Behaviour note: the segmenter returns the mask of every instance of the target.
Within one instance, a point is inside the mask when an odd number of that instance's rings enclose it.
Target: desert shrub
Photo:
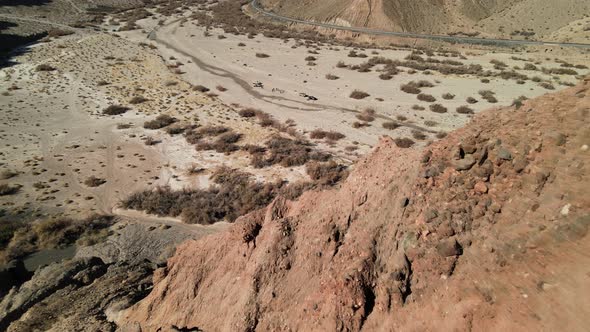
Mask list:
[[[97,243],[104,240],[109,235],[108,228],[114,223],[115,219],[111,216],[98,215],[94,215],[81,220],[76,220],[65,218],[58,218],[42,220],[37,221],[31,224],[19,224],[7,231],[11,236],[10,240],[6,245],[6,259],[14,259],[23,257],[40,249],[61,248],[67,247],[76,243],[83,246]]]
[[[553,90],[556,88],[550,83],[546,82],[542,82],[538,85],[548,90]]]
[[[194,86],[193,89],[194,91],[198,91],[204,93],[209,92],[210,90],[210,89],[202,85],[196,85],[198,86]]]
[[[299,166],[304,164],[311,160],[322,161],[328,161],[331,157],[329,154],[317,151],[313,148],[311,143],[302,139],[291,139],[276,135],[265,143],[266,147],[266,153],[256,153],[252,154],[251,164],[256,168],[261,168],[277,164],[284,167]]]
[[[534,64],[530,63],[525,63],[524,68],[524,70],[535,71],[533,70],[538,70],[538,69]]]
[[[19,173],[15,171],[9,170],[2,170],[4,171],[0,172],[0,180],[6,180],[14,177],[18,175]]]
[[[391,80],[393,77],[394,76],[389,73],[381,73],[379,76],[380,79],[385,80]]]
[[[121,203],[124,208],[140,210],[153,214],[164,216],[180,216],[185,223],[211,224],[222,220],[233,222],[240,216],[268,205],[278,194],[284,195],[290,199],[295,199],[306,190],[313,188],[317,184],[301,182],[286,186],[284,182],[268,183],[261,183],[254,180],[251,175],[238,170],[227,167],[220,167],[212,174],[211,179],[214,184],[207,189],[186,189],[175,192],[168,187],[162,187],[135,193]],[[337,167],[328,167],[324,166],[321,171],[317,171],[320,175],[318,182],[321,180],[331,184],[335,182],[337,177],[343,178],[345,170],[341,170]]]
[[[247,108],[239,111],[238,110],[238,114],[242,117],[247,118],[251,118],[256,116],[257,112],[258,111],[252,108]]]
[[[542,81],[542,80],[539,76],[535,76],[531,78],[532,81],[537,83]]]
[[[128,123],[120,123],[118,124],[117,125],[117,129],[123,130],[124,129],[128,129],[132,127],[132,125]]]
[[[181,134],[182,133],[187,129],[186,126],[178,125],[174,125],[176,126],[170,126],[165,129],[166,133],[167,133],[172,136],[175,135]]]
[[[333,161],[324,162],[324,163],[313,161],[306,164],[306,171],[309,176],[320,185],[333,185],[340,181],[348,175],[346,171],[346,166],[340,165]]]
[[[392,121],[382,122],[382,127],[386,129],[393,130],[401,126],[397,123]]]
[[[125,106],[117,105],[111,105],[106,108],[102,110],[102,114],[109,115],[119,115],[124,113],[131,109],[130,108]]]
[[[450,93],[446,93],[442,95],[442,98],[446,100],[451,100],[455,98],[455,95],[454,95]]]
[[[239,43],[238,44],[239,47],[243,47],[247,45],[246,44],[241,42]]]
[[[423,106],[417,105],[416,104],[412,106],[412,109],[418,111],[422,111],[426,109]]]
[[[15,194],[19,191],[20,187],[21,186],[16,185],[2,184],[0,184],[0,196],[12,195]]]
[[[47,31],[47,36],[53,38],[69,35],[74,34],[74,32],[70,30],[68,30],[57,28],[52,28]]]
[[[375,117],[372,115],[364,113],[360,113],[362,114],[357,114],[356,117],[358,119],[365,122],[371,122],[375,120]]]
[[[263,127],[271,127],[280,128],[280,123],[276,120],[269,114],[265,112],[259,111],[257,111],[256,116],[258,120],[258,124]]]
[[[148,99],[143,97],[144,96],[134,96],[129,102],[130,104],[134,104],[133,105],[142,103],[148,101]]]
[[[404,148],[409,148],[415,144],[415,143],[412,139],[408,138],[397,138],[395,139],[394,140],[394,144],[395,143],[397,147]]]
[[[420,81],[413,83],[415,82],[410,82],[412,83],[418,87],[421,88],[434,87],[434,84],[429,81],[424,80],[420,80]]]
[[[350,95],[350,98],[357,99],[363,99],[371,95],[368,94],[368,93],[358,90],[355,89]]]
[[[424,120],[424,124],[429,127],[434,127],[438,125],[438,123],[434,121],[430,120],[426,120],[425,122]]]
[[[421,90],[417,87],[415,85],[409,84],[403,84],[400,88],[402,91],[411,94],[420,94],[421,92]]]
[[[339,79],[339,77],[335,75],[331,74],[326,74],[325,77],[326,79],[331,80],[335,80]]]
[[[578,75],[578,72],[572,69],[568,68],[554,68],[548,69],[544,68],[543,67],[542,72],[549,75]]]
[[[305,59],[305,61],[316,61],[317,59],[316,57],[312,56],[307,56]]]
[[[466,100],[466,102],[470,104],[474,104],[478,102],[478,100],[472,97],[468,97]]]
[[[336,65],[337,68],[346,68],[347,66],[343,61],[339,61]]]
[[[100,178],[93,176],[89,176],[84,182],[85,185],[89,187],[97,187],[107,182],[105,179]]]
[[[263,53],[257,53],[254,55],[258,58],[266,58],[270,57],[270,55]]]
[[[345,135],[341,133],[333,131],[326,131],[319,129],[314,129],[310,134],[310,138],[315,139],[326,139],[336,141],[341,139],[345,137]]]
[[[440,104],[433,104],[429,106],[429,107],[432,112],[439,113],[445,113],[447,112],[447,108],[446,108]]]
[[[168,115],[164,114],[159,114],[154,120],[146,121],[143,126],[146,129],[153,129],[151,130],[159,129],[163,128],[177,121],[177,119]]]
[[[35,67],[35,70],[38,72],[45,72],[52,71],[56,70],[56,68],[47,64],[40,64]]]
[[[370,124],[366,122],[360,122],[356,121],[352,123],[352,127],[356,129],[364,127],[366,127],[370,126]]]
[[[144,139],[144,144],[147,146],[152,146],[160,143],[161,141],[158,140],[152,137],[149,136]]]
[[[421,93],[417,95],[417,99],[422,101],[429,102],[435,102],[436,100],[436,98],[431,95]]]
[[[414,139],[419,140],[423,140],[427,138],[427,137],[422,131],[418,130],[412,130],[411,132]]]
[[[396,118],[399,121],[407,121],[407,117],[402,115],[397,115]]]
[[[447,136],[447,133],[445,132],[441,132],[443,131],[439,132],[436,134],[436,138],[441,139]]]
[[[185,131],[184,136],[188,143],[192,144],[196,144],[202,139],[206,137],[211,137],[219,135],[230,131],[230,128],[223,126],[216,126],[208,125],[210,126],[205,126],[197,128],[192,128]]]
[[[467,106],[459,106],[456,110],[457,113],[462,114],[472,114],[474,113],[473,109],[472,109]]]

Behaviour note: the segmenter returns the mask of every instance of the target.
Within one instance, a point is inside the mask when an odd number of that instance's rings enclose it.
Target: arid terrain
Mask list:
[[[261,14],[247,1],[53,1],[0,2],[0,139],[0,331],[84,331],[449,330],[585,330],[590,304],[580,295],[589,285],[587,228],[590,214],[588,161],[590,101],[590,48],[551,45],[502,47],[369,35],[298,24],[283,24]],[[443,2],[445,17],[432,17],[428,6],[386,0],[366,2],[259,1],[264,8],[293,18],[398,31],[462,35],[445,27],[460,27],[481,37],[588,43],[589,7],[582,1],[551,2],[545,8],[534,1],[496,1],[493,7],[469,1]],[[531,16],[522,27],[507,15],[519,11]],[[539,31],[534,36],[508,35],[514,30]],[[564,16],[543,13],[550,10],[576,13]]]

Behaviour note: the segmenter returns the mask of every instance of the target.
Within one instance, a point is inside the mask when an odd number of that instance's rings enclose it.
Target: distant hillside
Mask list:
[[[306,0],[298,1],[276,0],[259,0],[265,8],[286,16],[350,26],[365,27],[390,30],[443,34],[455,33],[476,34],[487,36],[510,37],[519,39],[526,38],[533,39],[551,35],[571,24],[590,27],[590,2],[583,0],[564,0],[556,1],[534,0],[369,0]],[[558,38],[568,39],[567,34],[560,34]]]

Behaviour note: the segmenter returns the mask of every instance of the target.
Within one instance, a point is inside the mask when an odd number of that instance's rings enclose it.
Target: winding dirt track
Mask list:
[[[158,26],[148,33],[147,38],[190,59],[196,65],[202,70],[214,75],[230,79],[240,86],[246,92],[253,97],[261,101],[282,107],[297,110],[316,112],[319,111],[332,111],[358,114],[363,113],[358,110],[333,106],[324,104],[305,102],[284,97],[264,94],[252,87],[247,81],[233,73],[225,69],[206,63],[192,54],[182,49],[182,47],[166,39],[159,38],[157,34]],[[417,125],[398,121],[385,115],[377,114],[376,118],[396,123],[400,127],[405,127],[424,132],[432,133],[436,133],[436,131]],[[284,101],[298,104],[303,106],[300,107],[282,104],[281,101]],[[178,19],[167,24],[166,28],[178,23]],[[176,26],[171,32],[176,34]]]

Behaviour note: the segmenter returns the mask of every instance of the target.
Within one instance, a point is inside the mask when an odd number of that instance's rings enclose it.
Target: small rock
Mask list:
[[[512,160],[512,155],[510,151],[502,147],[498,150],[497,157],[503,160]]]
[[[475,145],[471,143],[462,143],[461,146],[463,150],[466,154],[474,154],[477,149]]]
[[[488,192],[488,188],[486,184],[485,183],[480,181],[475,184],[474,189],[475,192],[480,194],[484,194]]]
[[[436,245],[436,249],[439,254],[444,257],[448,257],[461,255],[462,253],[462,248],[459,244],[455,239],[447,239],[440,242]]]
[[[454,161],[454,165],[456,170],[461,171],[468,170],[472,168],[472,167],[475,163],[475,158],[471,155],[466,155],[465,158],[460,160]]]
[[[562,207],[562,208],[560,212],[561,215],[563,216],[567,216],[569,214],[571,206],[571,203],[570,205],[569,203]]]
[[[425,178],[432,178],[437,176],[440,174],[440,170],[436,167],[430,167],[425,170],[424,171],[422,176]]]
[[[516,158],[513,163],[513,166],[516,172],[519,173],[523,171],[526,167],[528,164],[527,160],[524,158],[518,157],[520,158]]]
[[[500,213],[501,211],[501,205],[497,203],[492,203],[489,207],[491,211],[493,211],[495,213]]]
[[[566,135],[565,135],[562,133],[556,132],[554,132],[547,134],[547,136],[546,136],[548,140],[558,146],[563,146],[566,142]]]
[[[581,148],[582,151],[587,151],[589,148],[589,146],[585,144],[585,146],[584,144]]]

